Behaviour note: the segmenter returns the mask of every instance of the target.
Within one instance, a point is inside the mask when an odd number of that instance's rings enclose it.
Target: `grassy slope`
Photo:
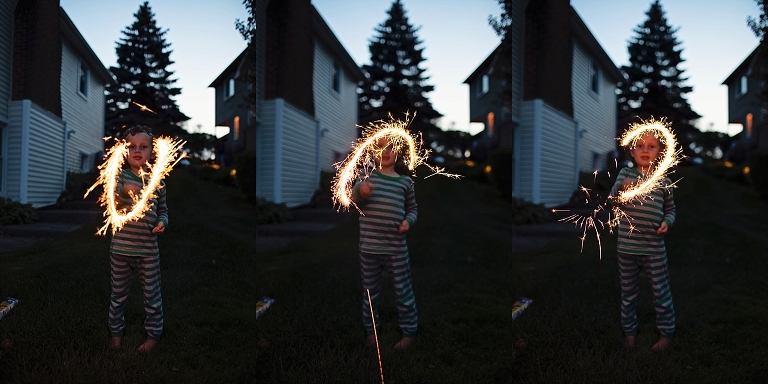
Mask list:
[[[653,305],[647,284],[642,287],[639,311],[641,327],[637,350],[624,351],[617,347],[622,335],[618,323],[618,275],[614,255],[616,238],[604,236],[602,261],[594,239],[589,239],[582,254],[577,238],[567,238],[530,251],[515,253],[509,206],[495,198],[491,191],[473,183],[436,177],[416,180],[420,217],[409,238],[415,289],[420,317],[420,337],[408,353],[395,353],[391,348],[398,338],[393,292],[385,285],[382,307],[382,355],[386,383],[585,382],[703,382],[752,381],[765,374],[768,315],[765,305],[768,210],[747,188],[706,178],[693,169],[683,169],[677,193],[678,221],[668,236],[672,290],[677,310],[678,335],[671,350],[660,355],[647,350],[655,340]],[[143,340],[141,299],[133,294],[127,313],[126,348],[118,353],[106,350],[106,316],[108,301],[108,239],[93,236],[95,226],[52,241],[0,256],[0,296],[14,296],[22,301],[0,324],[0,339],[9,338],[15,345],[0,358],[0,382],[291,382],[379,382],[376,352],[362,346],[356,220],[346,221],[333,230],[274,251],[261,252],[253,246],[252,208],[239,202],[234,191],[194,180],[178,170],[169,180],[171,223],[161,242],[166,330],[160,349],[146,357],[133,351]],[[510,321],[511,306],[520,295],[534,299],[533,305],[514,322]],[[273,297],[277,303],[256,321],[253,306],[261,295]],[[529,346],[516,353],[513,343],[523,338]]]

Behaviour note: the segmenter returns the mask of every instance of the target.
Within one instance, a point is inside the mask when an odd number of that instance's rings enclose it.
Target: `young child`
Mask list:
[[[620,208],[630,217],[621,219],[618,235],[618,262],[620,274],[621,294],[621,324],[625,335],[624,346],[628,348],[634,347],[638,324],[636,310],[640,274],[643,269],[653,291],[656,313],[656,324],[661,337],[651,348],[656,351],[665,350],[670,344],[675,332],[675,313],[670,289],[664,236],[675,220],[675,206],[671,187],[660,187],[655,189],[647,196],[624,204]],[[637,183],[639,178],[650,175],[661,150],[660,140],[651,133],[647,133],[639,138],[630,152],[636,167],[625,167],[619,173],[611,192],[613,196]],[[671,180],[667,177],[664,182],[665,186],[671,186]]]
[[[168,224],[168,214],[164,184],[160,184],[163,186],[154,192],[158,195],[147,202],[152,206],[139,221],[127,221],[124,226],[113,235],[110,248],[111,286],[111,296],[108,325],[111,337],[110,346],[115,349],[121,347],[125,324],[124,314],[126,301],[129,293],[130,280],[133,274],[137,272],[142,288],[146,318],[144,324],[147,334],[147,339],[137,350],[141,352],[148,352],[157,346],[163,331],[163,307],[160,286],[161,282],[157,236],[165,231]],[[118,177],[117,189],[119,208],[130,208],[132,201],[131,196],[140,194],[145,182],[140,175],[142,170],[147,171],[153,147],[153,136],[149,127],[139,125],[127,129],[123,138],[129,143],[128,149],[127,164]]]
[[[412,288],[409,257],[406,241],[406,234],[417,218],[417,208],[413,182],[410,177],[398,175],[394,169],[397,155],[388,139],[383,138],[377,141],[376,160],[376,168],[367,180],[357,184],[353,190],[353,200],[361,211],[359,251],[363,288],[363,323],[366,334],[366,339],[369,346],[375,345],[374,332],[366,289],[370,290],[370,296],[376,324],[379,325],[378,300],[381,288],[381,276],[385,268],[392,281],[397,299],[397,306],[399,314],[399,324],[402,334],[401,340],[393,346],[397,350],[405,350],[410,346],[417,333],[417,310]]]

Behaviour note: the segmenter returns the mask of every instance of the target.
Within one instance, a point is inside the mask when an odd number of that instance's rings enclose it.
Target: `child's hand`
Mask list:
[[[622,185],[622,190],[626,190],[630,187],[635,184],[635,180],[633,179],[624,179]]]
[[[137,196],[140,193],[141,189],[134,184],[132,184],[128,183],[127,185],[126,183],[123,189],[126,194],[131,197]]]
[[[657,235],[661,236],[667,233],[668,229],[668,226],[666,222],[662,222],[657,230]]]
[[[359,189],[358,190],[359,193],[362,198],[366,199],[370,197],[372,193],[373,185],[368,181],[363,181],[360,185]]]
[[[398,232],[398,233],[402,234],[407,233],[410,227],[410,223],[406,220],[403,220],[399,227]]]
[[[164,233],[165,227],[165,225],[161,222],[160,222],[152,229],[152,233],[155,234],[160,234]]]

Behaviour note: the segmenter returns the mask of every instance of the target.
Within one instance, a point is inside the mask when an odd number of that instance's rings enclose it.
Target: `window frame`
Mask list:
[[[90,83],[90,70],[89,68],[83,59],[79,59],[78,72],[76,84],[77,93],[83,97],[87,99],[88,97],[88,90]]]

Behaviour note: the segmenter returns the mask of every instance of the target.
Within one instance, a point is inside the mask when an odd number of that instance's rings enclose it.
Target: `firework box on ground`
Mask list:
[[[1,302],[0,303],[0,319],[2,319],[5,315],[7,313],[18,303],[18,300],[10,297],[8,297]]]
[[[520,297],[514,304],[512,310],[512,320],[514,321],[532,302],[532,300],[524,297]]]
[[[258,319],[266,310],[268,308],[274,303],[274,299],[272,299],[267,297],[263,297],[257,302],[256,307],[256,314],[255,318]]]

